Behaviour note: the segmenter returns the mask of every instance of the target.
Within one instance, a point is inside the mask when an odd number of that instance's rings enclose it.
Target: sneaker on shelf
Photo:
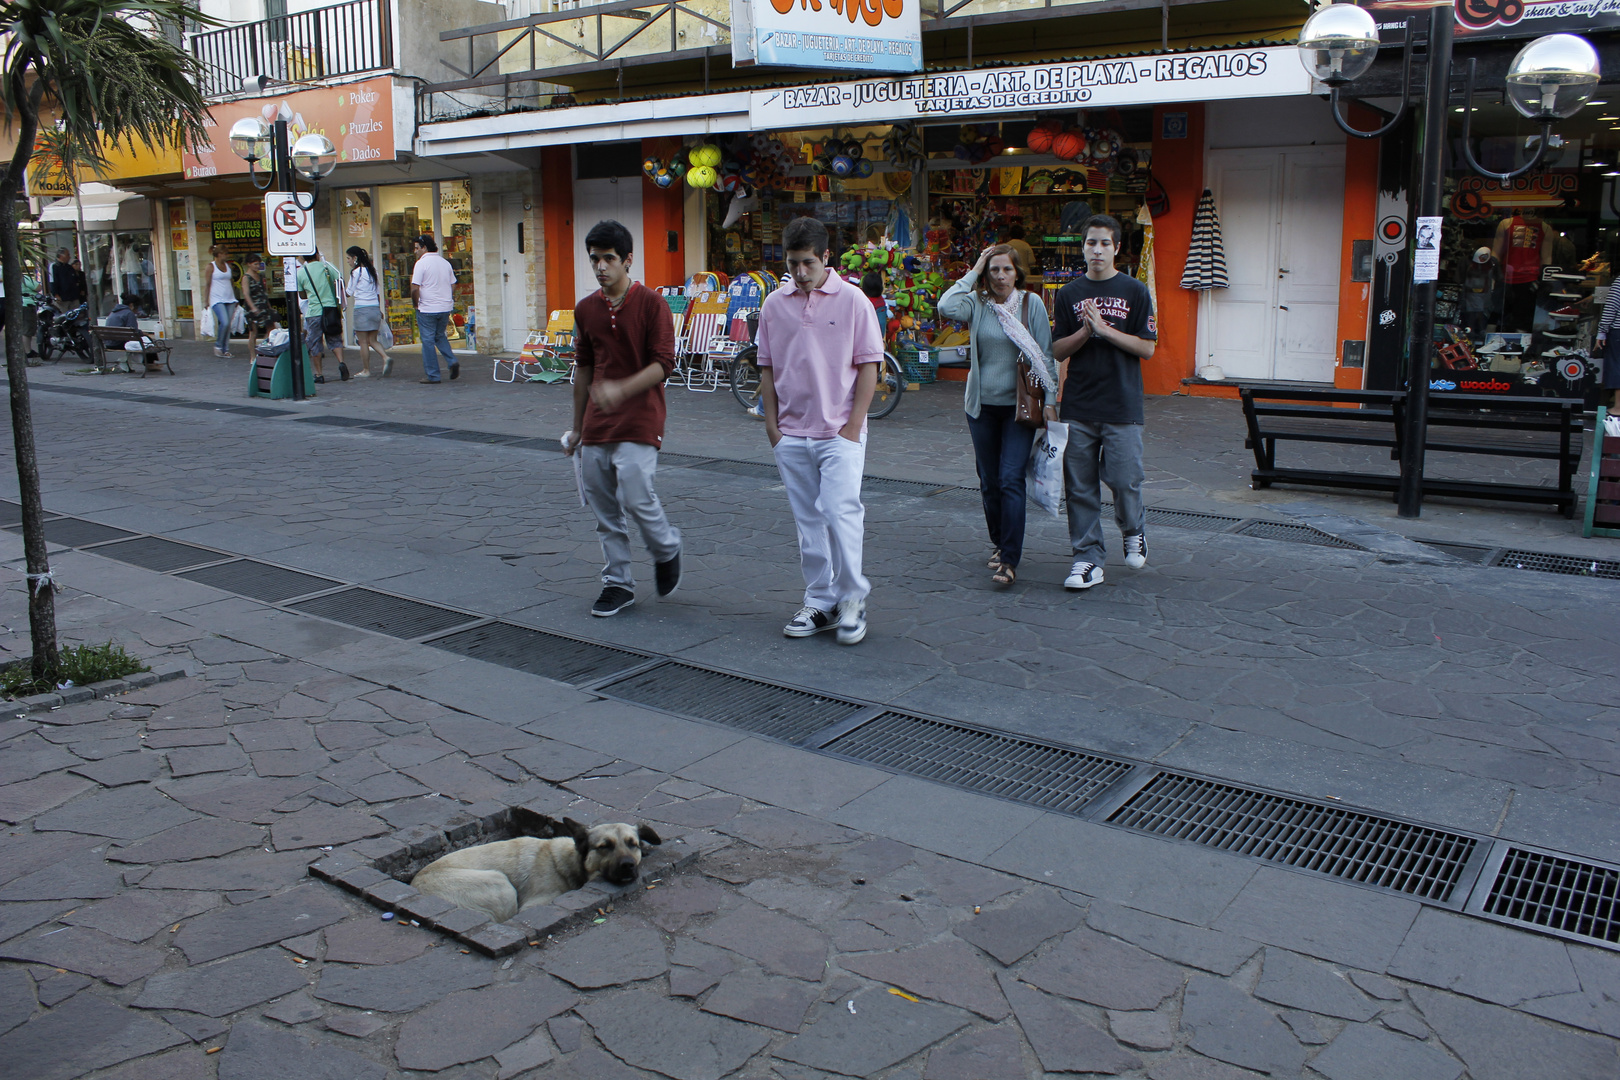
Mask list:
[[[1588,273],[1582,272],[1574,273],[1559,272],[1545,275],[1549,279],[1563,281],[1580,281],[1585,279]]]
[[[1578,335],[1574,330],[1550,330],[1544,332],[1544,336],[1550,339],[1561,341],[1568,341],[1576,339]]]
[[[1147,547],[1145,539],[1145,533],[1128,535],[1123,538],[1123,543],[1126,565],[1133,569],[1140,569],[1146,566],[1147,560]]]
[[[795,638],[809,637],[838,626],[833,613],[806,605],[799,610],[785,626],[783,630],[784,636]]]
[[[627,589],[619,586],[606,586],[591,608],[591,615],[599,617],[611,617],[634,603],[634,593]]]
[[[865,599],[847,599],[839,602],[838,615],[838,626],[836,638],[840,645],[854,645],[863,640],[867,631]]]
[[[1546,295],[1553,299],[1568,301],[1578,301],[1585,298],[1581,294],[1577,293],[1563,292],[1550,292]]]
[[[1567,305],[1561,308],[1551,310],[1547,313],[1554,319],[1573,319],[1578,318],[1583,314],[1576,305]]]
[[[1088,589],[1103,582],[1104,578],[1102,567],[1084,560],[1077,560],[1071,565],[1071,570],[1064,583],[1064,588],[1072,590],[1081,590]]]
[[[1492,334],[1488,337],[1487,341],[1476,349],[1476,353],[1493,353],[1505,350],[1507,346],[1505,339],[1499,334]]]

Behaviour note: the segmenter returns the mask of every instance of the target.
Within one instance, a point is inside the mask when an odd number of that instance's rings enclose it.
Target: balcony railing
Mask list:
[[[315,81],[393,67],[391,0],[352,0],[332,6],[284,15],[190,36],[188,49],[203,65],[203,90],[209,97],[238,91],[243,80],[257,76],[290,81]]]

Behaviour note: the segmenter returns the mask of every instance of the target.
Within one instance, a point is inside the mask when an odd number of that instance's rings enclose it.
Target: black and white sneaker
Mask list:
[[[1146,566],[1147,558],[1147,547],[1144,533],[1123,536],[1123,542],[1126,565],[1133,569],[1140,569]]]
[[[867,631],[865,599],[847,599],[840,602],[838,613],[838,628],[836,639],[840,645],[853,645],[863,641]]]
[[[657,595],[661,597],[667,596],[674,592],[678,586],[681,576],[681,568],[680,553],[679,552],[664,562],[655,564],[655,581]]]
[[[1078,560],[1073,563],[1070,572],[1064,583],[1064,588],[1072,590],[1081,590],[1088,589],[1103,582],[1104,576],[1102,567],[1084,560]]]
[[[812,607],[807,605],[801,608],[783,628],[784,636],[795,638],[808,637],[836,627],[838,623],[833,613]]]
[[[591,608],[591,615],[601,617],[610,617],[635,603],[634,593],[629,590],[618,586],[606,586]]]

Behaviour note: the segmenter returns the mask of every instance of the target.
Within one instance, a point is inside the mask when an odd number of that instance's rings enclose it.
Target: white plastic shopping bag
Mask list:
[[[199,319],[199,331],[203,339],[215,339],[217,332],[214,317],[210,307],[202,307]]]
[[[1062,516],[1064,512],[1063,503],[1064,488],[1063,461],[1068,435],[1067,424],[1060,422],[1049,422],[1035,441],[1026,469],[1026,490],[1028,499],[1053,516]]]

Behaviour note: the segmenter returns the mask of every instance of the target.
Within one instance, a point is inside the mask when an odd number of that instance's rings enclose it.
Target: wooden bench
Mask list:
[[[1240,391],[1248,434],[1245,445],[1255,453],[1256,467],[1250,476],[1256,489],[1279,483],[1399,492],[1398,468],[1405,435],[1406,399],[1405,391],[1315,390],[1280,387],[1243,387]],[[1576,399],[1449,395],[1430,397],[1426,454],[1449,453],[1551,461],[1557,464],[1557,486],[1494,481],[1449,479],[1427,475],[1433,464],[1425,462],[1424,493],[1553,505],[1566,517],[1573,517],[1578,499],[1572,485],[1580,462],[1584,403]],[[1398,469],[1390,474],[1344,469],[1310,469],[1277,466],[1276,443],[1285,441],[1385,447]]]
[[[91,330],[99,355],[99,367],[108,367],[107,354],[114,351],[123,355],[126,372],[134,373],[133,356],[143,355],[142,377],[161,364],[170,374],[174,374],[170,361],[171,346],[165,341],[136,329],[123,327],[95,326]],[[127,342],[144,337],[154,344],[138,353],[127,351],[124,347]],[[145,362],[144,357],[154,355],[159,358],[158,363]]]

